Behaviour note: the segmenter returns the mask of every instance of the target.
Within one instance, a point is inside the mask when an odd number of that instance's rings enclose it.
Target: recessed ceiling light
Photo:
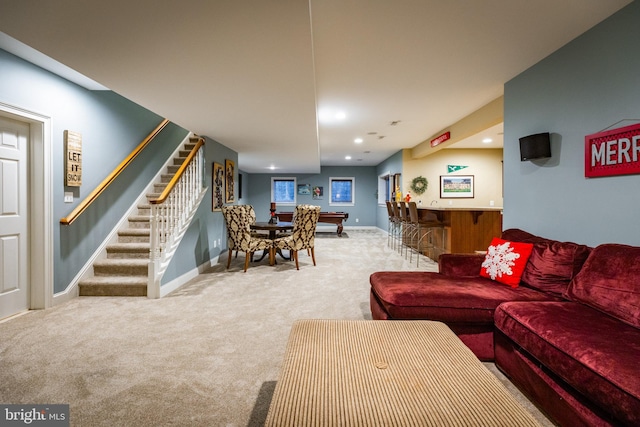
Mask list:
[[[348,155],[346,156],[345,157],[346,160],[351,160],[351,156]]]
[[[277,168],[273,165],[272,165],[267,169],[274,170]]]
[[[358,144],[363,142],[363,139],[361,138],[357,138],[353,141]]]
[[[485,138],[481,141],[484,143],[491,143],[493,140],[490,138]]]
[[[323,108],[318,111],[318,120],[323,123],[330,124],[336,122],[345,120],[347,116],[346,112],[342,110],[336,110],[328,108]]]

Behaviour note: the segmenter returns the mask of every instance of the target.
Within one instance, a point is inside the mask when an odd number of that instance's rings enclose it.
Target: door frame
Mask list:
[[[53,302],[53,221],[52,198],[52,121],[50,117],[0,102],[0,115],[30,124],[28,163],[29,197],[29,217],[28,221],[29,243],[28,265],[29,281],[29,309],[45,309],[51,307]]]

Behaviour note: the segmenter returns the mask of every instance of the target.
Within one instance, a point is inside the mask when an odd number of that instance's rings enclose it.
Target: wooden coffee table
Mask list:
[[[265,426],[533,426],[539,426],[537,422],[484,366],[447,326],[440,322],[424,321],[370,321],[302,320],[293,324],[282,368],[267,416]]]

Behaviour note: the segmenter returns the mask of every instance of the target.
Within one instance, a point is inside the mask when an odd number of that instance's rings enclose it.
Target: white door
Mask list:
[[[27,169],[29,124],[17,121],[4,117],[0,117],[0,319],[28,309],[29,305],[28,250],[28,221],[27,202],[28,198]]]

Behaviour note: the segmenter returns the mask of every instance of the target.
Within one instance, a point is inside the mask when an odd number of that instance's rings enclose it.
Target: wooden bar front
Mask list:
[[[430,207],[428,208],[419,208],[419,215],[426,220],[432,220],[436,218],[445,228],[445,253],[472,253],[476,251],[485,251],[489,245],[493,237],[500,237],[502,229],[502,208],[444,208]],[[440,247],[439,242],[434,242]]]

